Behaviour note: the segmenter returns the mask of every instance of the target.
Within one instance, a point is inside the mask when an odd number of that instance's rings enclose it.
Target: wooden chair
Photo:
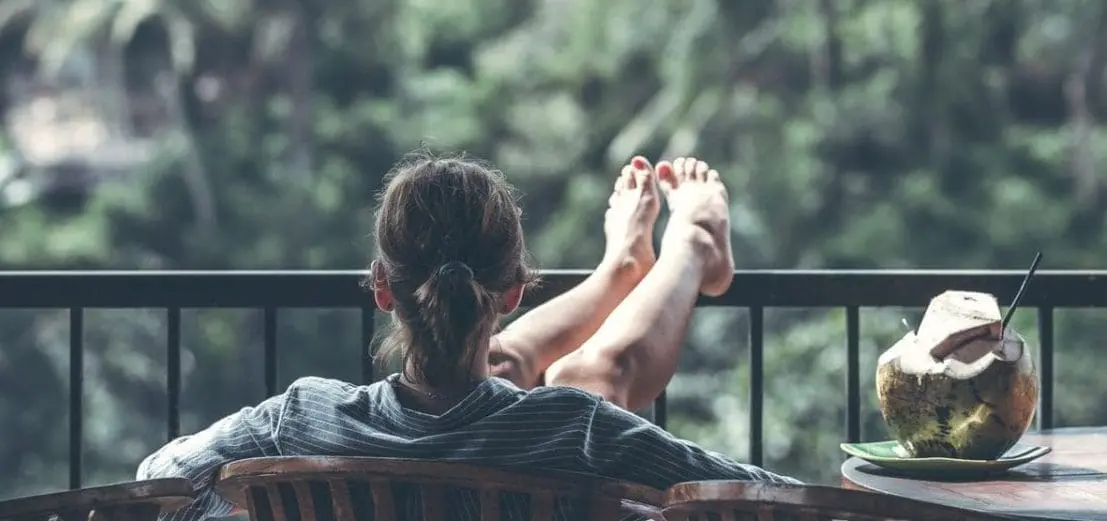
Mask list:
[[[1010,521],[1011,518],[880,494],[831,487],[780,485],[734,481],[703,481],[676,484],[665,493],[664,514],[667,521],[832,521],[952,521]]]
[[[14,499],[0,502],[0,521],[50,521],[54,519],[62,521],[155,521],[159,515],[172,512],[184,506],[195,497],[191,484],[185,479],[156,479],[74,490]]]
[[[366,457],[274,457],[249,459],[227,464],[220,470],[216,486],[222,496],[249,512],[251,521],[435,521],[471,520],[490,521],[521,520],[554,521],[556,511],[574,521],[616,521],[627,513],[660,519],[661,491],[643,486],[610,481],[586,475],[526,472],[457,463]]]

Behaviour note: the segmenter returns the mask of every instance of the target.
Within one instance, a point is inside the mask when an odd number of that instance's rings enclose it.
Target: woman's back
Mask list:
[[[538,467],[552,470],[583,471],[581,453],[597,399],[577,389],[544,387],[528,393],[499,378],[488,378],[444,414],[433,415],[402,407],[397,391],[397,374],[367,387],[315,377],[298,379],[288,390],[275,442],[280,455],[332,455],[430,459],[502,466]]]
[[[489,466],[585,473],[664,489],[680,481],[711,478],[748,479],[777,478],[759,469],[739,465],[724,457],[710,454],[675,438],[645,420],[578,389],[567,387],[542,387],[527,392],[500,378],[489,378],[442,415],[432,415],[403,407],[398,392],[399,374],[364,387],[323,378],[303,378],[294,383],[285,394],[279,426],[273,437],[276,451],[284,456],[305,455],[362,456],[455,461]],[[475,493],[457,490],[452,493],[462,519],[478,519],[479,503]],[[522,496],[504,501],[506,519],[528,519],[529,507]],[[414,514],[419,511],[418,496],[413,491],[397,499]],[[570,504],[558,505],[559,519],[574,519]]]
[[[743,465],[672,436],[643,419],[583,391],[567,387],[545,387],[526,392],[499,378],[488,378],[445,414],[430,415],[401,407],[395,389],[397,375],[367,387],[316,377],[298,379],[286,392],[230,416],[196,435],[180,438],[143,461],[138,472],[140,479],[166,475],[189,477],[201,492],[201,500],[171,516],[172,520],[192,520],[231,511],[231,505],[211,492],[211,476],[221,463],[250,457],[310,455],[363,456],[457,461],[491,466],[586,473],[663,489],[678,482],[708,479],[738,479],[797,483],[755,467]],[[476,512],[475,498],[470,498],[466,508]],[[521,514],[526,510],[522,504],[513,507]],[[413,497],[404,503],[415,505]]]
[[[580,454],[594,400],[577,390],[545,388],[529,394],[500,379],[489,379],[443,414],[431,415],[403,407],[401,394],[404,390],[396,375],[370,386],[356,386],[340,381],[309,378],[298,381],[290,390],[287,406],[276,441],[282,455],[328,455],[386,457],[466,462],[485,465],[575,471],[582,471]],[[458,520],[479,520],[480,497],[471,490],[451,489],[446,498]],[[397,487],[395,500],[402,519],[420,519],[421,506],[418,491]],[[530,520],[528,497],[517,494],[505,494],[501,506],[504,520]],[[556,506],[557,519],[577,519],[572,505],[564,502]]]

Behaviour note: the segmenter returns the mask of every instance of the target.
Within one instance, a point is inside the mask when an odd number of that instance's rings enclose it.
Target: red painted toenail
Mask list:
[[[635,158],[632,162],[633,166],[638,169],[642,170],[647,168],[647,164],[645,160],[641,158]]]

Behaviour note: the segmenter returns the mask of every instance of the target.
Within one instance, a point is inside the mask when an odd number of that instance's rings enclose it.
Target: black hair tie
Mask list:
[[[473,280],[475,275],[472,269],[465,263],[458,261],[451,261],[442,265],[438,270],[438,276],[443,278],[448,277],[458,277],[465,282],[469,282]]]

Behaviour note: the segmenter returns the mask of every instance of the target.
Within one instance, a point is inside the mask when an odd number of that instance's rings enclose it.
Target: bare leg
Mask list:
[[[716,172],[705,163],[691,158],[681,158],[670,164],[663,162],[657,168],[661,188],[673,213],[662,241],[660,256],[655,266],[611,314],[594,335],[580,348],[553,364],[545,374],[548,385],[569,385],[600,394],[610,401],[631,410],[636,410],[652,402],[666,386],[674,373],[694,304],[699,294],[718,295],[726,291],[733,276],[734,262],[730,247],[729,211],[726,191]]]
[[[653,228],[660,209],[660,196],[651,165],[643,157],[636,157],[622,171],[616,182],[605,218],[604,228],[607,244],[604,257],[597,269],[581,284],[523,315],[493,339],[490,357],[493,365],[492,374],[509,379],[522,388],[528,389],[538,385],[542,374],[557,360],[578,348],[596,332],[606,318],[642,279],[657,261],[652,241]]]

